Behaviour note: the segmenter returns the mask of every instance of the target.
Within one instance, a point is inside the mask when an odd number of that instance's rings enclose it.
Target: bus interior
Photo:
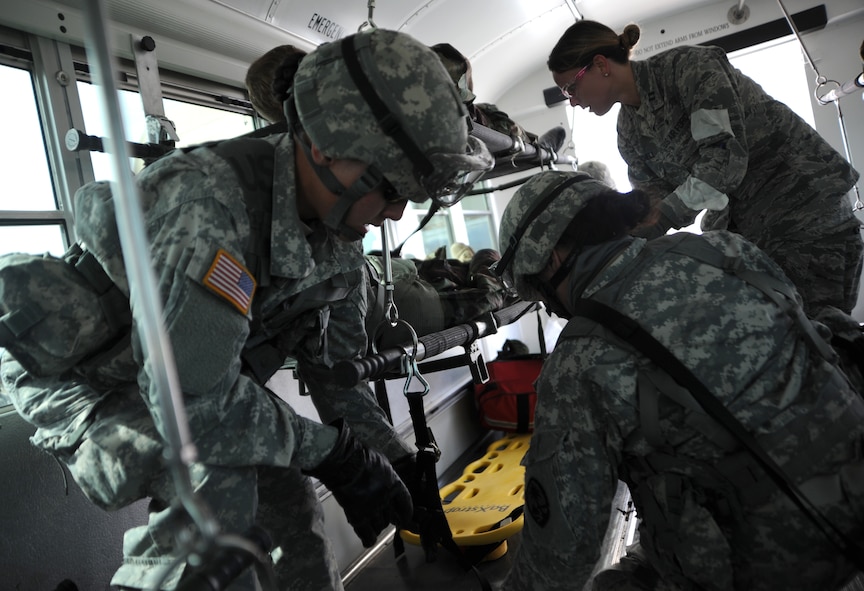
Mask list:
[[[62,254],[75,242],[72,199],[78,188],[97,179],[121,182],[124,169],[133,174],[168,150],[257,132],[269,124],[253,107],[243,81],[250,63],[275,46],[289,44],[306,51],[371,26],[402,31],[427,44],[449,43],[470,60],[476,102],[491,105],[529,133],[529,141],[479,125],[471,133],[485,141],[495,157],[495,166],[463,201],[434,215],[417,231],[429,208],[412,202],[399,222],[386,221],[386,234],[372,231],[362,242],[366,253],[402,244],[402,256],[424,260],[438,252],[452,258],[454,245],[497,250],[498,218],[520,183],[541,170],[575,170],[580,162],[605,162],[619,191],[630,187],[626,166],[617,151],[614,111],[603,118],[571,106],[553,82],[545,62],[555,40],[577,19],[597,20],[617,30],[636,22],[643,31],[634,60],[686,43],[724,47],[733,64],[798,113],[859,170],[864,170],[864,101],[862,95],[864,4],[859,0],[379,0],[0,0],[0,82],[7,139],[0,146],[0,254],[14,252]],[[19,591],[105,590],[122,557],[122,532],[146,521],[147,499],[114,512],[101,511],[84,497],[64,466],[29,443],[34,427],[23,421],[0,391],[0,433],[2,484],[0,488],[0,588]],[[421,405],[441,453],[436,467],[441,485],[452,482],[504,434],[479,423],[473,387],[508,341],[522,341],[533,355],[551,350],[564,323],[535,304],[508,302],[507,306],[448,330],[370,354],[371,361],[344,369],[347,375],[372,381],[398,432],[411,440],[415,435],[406,394],[420,380],[426,386]],[[317,488],[346,589],[474,589],[503,580],[520,535],[507,536],[508,551],[469,570],[444,550],[433,563],[410,541],[397,557],[392,529],[382,534],[376,547],[364,549],[324,485]],[[633,535],[635,518],[625,489],[610,508],[615,526],[606,537],[604,561],[615,562]],[[318,417],[288,362],[267,385],[303,416]],[[864,322],[864,300],[861,295],[852,316]],[[542,143],[536,139],[550,133],[564,141]]]

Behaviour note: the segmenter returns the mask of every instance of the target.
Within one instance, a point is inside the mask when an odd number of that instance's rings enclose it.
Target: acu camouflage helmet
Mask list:
[[[540,273],[547,264],[554,248],[573,219],[593,197],[610,191],[609,186],[581,172],[545,171],[534,176],[517,191],[502,215],[499,232],[499,244],[504,253],[495,270],[509,284],[514,286],[520,298],[527,301],[542,301],[544,296],[533,284],[532,277]]]
[[[310,139],[326,156],[362,161],[378,170],[401,197],[420,203],[431,199],[444,206],[454,203],[495,163],[483,143],[469,135],[467,113],[455,86],[435,53],[429,48],[406,34],[380,29],[372,29],[321,46],[302,61],[294,79],[294,105],[299,122]]]

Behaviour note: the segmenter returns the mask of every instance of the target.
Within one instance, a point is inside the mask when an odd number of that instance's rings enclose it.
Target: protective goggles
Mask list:
[[[465,154],[426,153],[398,122],[385,102],[379,95],[367,75],[359,58],[359,37],[356,35],[343,39],[340,46],[348,71],[355,85],[376,118],[383,132],[395,141],[413,164],[415,177],[430,199],[442,207],[448,207],[458,202],[479,178],[494,166],[494,159],[483,142],[469,135]]]

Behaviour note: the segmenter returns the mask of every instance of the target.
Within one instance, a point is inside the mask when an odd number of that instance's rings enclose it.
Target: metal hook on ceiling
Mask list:
[[[368,0],[367,5],[368,9],[368,13],[367,20],[362,23],[358,28],[358,32],[360,32],[367,28],[374,29],[378,27],[373,20],[373,16],[375,5],[375,0]]]
[[[748,20],[750,15],[750,9],[745,4],[745,0],[739,0],[737,6],[731,7],[727,14],[727,18],[731,24],[738,25],[742,24]]]

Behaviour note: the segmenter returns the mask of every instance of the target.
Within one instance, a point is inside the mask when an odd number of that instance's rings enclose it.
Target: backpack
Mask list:
[[[75,245],[61,258],[45,255],[14,253],[0,256],[0,346],[8,350],[30,374],[38,376],[56,375],[68,371],[122,339],[131,323],[131,313],[126,297],[107,276],[93,256]]]
[[[537,395],[534,385],[542,368],[544,358],[543,354],[530,354],[527,347],[522,342],[507,339],[496,359],[486,364],[489,380],[482,384],[475,384],[474,391],[480,424],[487,429],[519,433],[532,433],[534,429],[534,417]]]
[[[89,377],[97,367],[108,363],[101,354],[111,351],[127,371],[132,357],[118,350],[127,348],[132,316],[128,298],[108,275],[94,254],[75,243],[62,257],[15,253],[0,256],[0,346],[8,350],[29,374],[42,377],[62,374],[73,369]],[[203,145],[221,155],[236,172],[244,192],[251,230],[247,251],[244,255],[247,265],[262,285],[269,283],[270,208],[272,189],[272,167],[262,169],[254,164],[261,159],[273,159],[274,149],[269,142],[251,138],[237,138]]]
[[[484,249],[477,252],[468,263],[439,256],[424,260],[391,257],[391,270],[394,287],[393,298],[400,319],[410,324],[418,336],[423,336],[471,321],[513,302],[503,282],[488,269],[501,256],[494,250]],[[385,317],[384,261],[382,255],[366,254],[366,263],[368,307],[366,321],[367,332],[371,339]],[[406,334],[400,331],[395,335],[384,332],[378,344],[379,348],[395,346],[405,339]]]

